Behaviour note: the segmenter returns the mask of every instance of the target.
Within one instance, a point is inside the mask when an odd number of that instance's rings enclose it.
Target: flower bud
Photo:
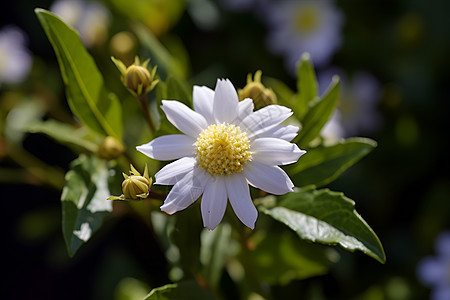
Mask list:
[[[148,59],[141,64],[138,57],[136,57],[134,63],[127,68],[122,61],[112,57],[113,61],[122,74],[121,78],[124,85],[136,96],[141,96],[146,94],[152,90],[160,80],[155,79],[156,73],[156,66],[152,69],[151,73],[147,68],[149,61]]]
[[[259,69],[255,74],[253,81],[252,79],[252,75],[248,74],[247,78],[247,82],[246,86],[242,89],[238,90],[239,99],[242,100],[246,98],[252,98],[255,106],[255,109],[259,109],[265,106],[277,103],[277,98],[274,92],[270,88],[266,88],[261,82],[261,77],[262,73]]]
[[[104,159],[109,160],[114,159],[118,157],[124,153],[125,149],[125,148],[122,143],[115,138],[111,136],[108,136],[103,139],[98,149],[98,156]]]
[[[133,165],[130,165],[131,170],[130,171],[130,176],[123,173],[124,179],[122,183],[122,187],[123,195],[120,197],[112,197],[111,201],[112,200],[140,199],[144,199],[148,197],[152,180],[149,178],[147,166],[145,168],[143,176],[135,169]]]
[[[125,78],[125,84],[127,88],[139,95],[145,94],[146,89],[150,86],[151,82],[151,78],[150,73],[147,69],[141,66],[132,65],[127,68]]]
[[[130,199],[146,198],[149,192],[149,189],[150,183],[148,179],[142,176],[138,176],[134,175],[130,176],[123,181],[122,186],[122,190],[125,197],[125,198]]]

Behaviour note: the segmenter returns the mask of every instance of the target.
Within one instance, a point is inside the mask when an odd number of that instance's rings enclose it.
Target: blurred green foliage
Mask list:
[[[254,292],[267,296],[267,284],[274,299],[424,299],[430,291],[416,282],[415,267],[420,258],[433,252],[433,241],[440,231],[450,226],[450,197],[448,119],[449,108],[447,83],[450,65],[450,22],[447,16],[450,4],[440,1],[335,1],[345,15],[342,46],[331,62],[351,74],[363,69],[369,71],[380,80],[381,96],[377,109],[383,114],[383,127],[366,135],[378,141],[378,147],[366,158],[345,172],[341,165],[352,165],[375,147],[373,141],[366,139],[349,139],[334,145],[314,145],[321,128],[331,115],[337,97],[319,98],[316,89],[305,78],[315,78],[311,65],[301,64],[299,70],[308,75],[299,81],[283,69],[282,59],[266,51],[265,38],[267,29],[254,11],[230,11],[221,6],[221,1],[103,1],[114,16],[107,42],[90,50],[95,69],[78,78],[81,87],[86,80],[97,92],[104,84],[117,98],[95,96],[93,102],[73,104],[73,94],[79,92],[64,90],[64,80],[58,71],[62,64],[68,77],[83,69],[78,61],[58,63],[34,12],[35,7],[49,8],[52,1],[20,1],[6,4],[0,13],[2,25],[17,24],[27,33],[34,63],[26,82],[0,86],[0,179],[5,208],[6,248],[1,262],[9,272],[2,283],[5,297],[14,298],[20,290],[23,299],[141,299],[154,288],[161,287],[146,298],[183,293],[185,288],[204,294],[194,275],[201,268],[201,275],[225,291],[220,297],[237,300],[240,294],[255,298]],[[299,120],[321,125],[310,137],[302,134],[298,138],[302,146],[311,148],[311,154],[287,169],[299,186],[314,184],[342,191],[355,202],[356,209],[378,234],[386,250],[387,262],[382,265],[364,255],[348,253],[337,247],[328,248],[300,240],[282,224],[262,214],[258,223],[261,228],[247,243],[254,255],[242,260],[257,266],[272,265],[274,272],[257,268],[253,278],[267,283],[257,291],[252,281],[241,280],[246,267],[231,258],[242,245],[233,237],[231,228],[221,227],[212,232],[203,231],[200,224],[188,224],[200,209],[194,205],[172,220],[162,215],[147,220],[158,204],[144,203],[114,203],[114,209],[92,240],[80,249],[73,259],[68,259],[61,231],[61,191],[65,183],[64,176],[79,153],[94,154],[104,134],[121,136],[123,122],[123,144],[133,148],[154,138],[143,118],[136,118],[140,113],[138,104],[121,84],[120,75],[109,58],[116,53],[110,43],[114,35],[123,31],[131,32],[138,44],[129,56],[151,57],[163,80],[154,93],[149,95],[150,108],[162,124],[156,136],[172,131],[159,108],[159,99],[175,99],[190,104],[192,84],[213,86],[217,77],[229,77],[237,87],[243,87],[248,73],[263,69],[263,82],[274,89],[282,103],[296,111]],[[119,116],[116,109],[107,121],[83,120],[85,113],[76,114],[76,109],[106,104],[120,105],[128,113]],[[140,166],[148,160],[152,175],[159,169],[141,154],[130,152],[127,162],[119,160],[120,170],[130,159]],[[194,13],[193,6],[206,2],[218,18],[207,20],[210,15]],[[183,276],[195,280],[180,284],[180,289],[168,283]],[[303,107],[295,107],[291,103],[300,98],[313,100]],[[198,240],[189,240],[178,229],[187,227]],[[328,173],[307,166],[307,161],[319,162]],[[99,130],[89,133],[80,123]],[[333,104],[319,109],[325,98]],[[156,192],[167,193],[166,187],[155,187]],[[104,131],[104,123],[117,129]],[[119,188],[114,194],[120,194],[120,183],[110,184]],[[108,75],[99,81],[97,73]],[[217,273],[226,264],[225,272]],[[84,51],[71,47],[69,51]],[[187,275],[184,270],[195,270]]]

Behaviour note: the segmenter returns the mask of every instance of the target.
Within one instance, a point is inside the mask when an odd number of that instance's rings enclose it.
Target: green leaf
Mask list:
[[[25,136],[27,126],[42,119],[46,112],[46,109],[42,102],[37,99],[32,98],[28,99],[24,98],[24,99],[15,104],[4,119],[4,125],[3,134],[5,139],[14,144],[21,145]]]
[[[147,295],[150,288],[143,282],[134,278],[130,277],[125,277],[116,285],[114,296],[114,300],[132,300],[143,299]],[[114,268],[116,270],[120,270],[122,276],[123,269],[120,269],[115,266],[110,266],[110,268]]]
[[[79,120],[86,126],[92,130],[103,135],[109,135],[121,140],[122,136],[122,120],[120,103],[115,95],[106,90],[104,85],[103,78],[94,61],[83,45],[77,33],[53,14],[43,9],[36,9],[35,12],[51,43],[57,56],[63,80],[65,84],[68,103],[72,111]]]
[[[96,152],[98,148],[98,144],[92,141],[93,136],[90,136],[88,131],[84,127],[76,128],[70,125],[54,120],[45,121],[34,123],[25,128],[28,132],[35,133],[41,133],[46,135],[50,137],[63,144],[71,146],[75,145],[83,148],[87,150],[92,152]]]
[[[297,99],[295,93],[283,82],[275,78],[263,76],[263,81],[265,85],[273,90],[277,97],[277,102],[281,105],[285,106],[293,110],[295,115],[297,116]]]
[[[73,256],[82,244],[88,241],[91,236],[101,225],[103,220],[112,210],[112,202],[107,200],[110,195],[108,187],[108,180],[109,172],[105,161],[93,156],[89,157],[81,154],[80,157],[75,160],[71,163],[71,168],[66,175],[66,184],[63,189],[61,197],[62,205],[62,217],[63,233],[70,257]]]
[[[296,104],[297,118],[301,121],[308,110],[310,103],[315,100],[318,96],[318,90],[317,81],[314,69],[309,53],[303,53],[299,62],[297,70],[297,85],[298,95],[297,99],[298,103]]]
[[[304,117],[302,121],[302,128],[299,133],[296,139],[299,146],[303,149],[308,147],[309,143],[313,140],[320,134],[321,130],[326,123],[329,119],[334,111],[338,103],[339,99],[339,77],[334,76],[331,84],[324,96],[316,101],[310,102],[310,107]]]
[[[257,233],[254,238],[256,244],[255,248],[251,253],[251,258],[255,269],[255,273],[260,281],[270,284],[286,284],[295,279],[304,279],[325,274],[337,259],[338,255],[333,250],[320,245],[309,243],[297,238],[295,235],[288,231],[271,231],[266,234]]]
[[[222,223],[214,230],[204,229],[201,234],[201,243],[200,256],[203,267],[203,273],[204,277],[208,282],[210,286],[215,287],[218,285],[223,271],[223,268],[227,260],[239,246],[238,244],[233,244],[233,240],[231,238],[232,230],[230,225],[226,223]]]
[[[296,192],[290,193],[285,196],[281,197],[274,203],[273,199],[267,198],[258,207],[262,212],[285,224],[297,233],[301,238],[315,242],[332,245],[338,244],[347,250],[352,251],[359,250],[372,257],[382,263],[384,263],[386,258],[382,245],[375,233],[356,211],[354,208],[355,203],[341,193],[329,191],[328,189],[316,190],[306,188]]]
[[[176,100],[181,102],[185,104],[189,107],[192,108],[193,103],[192,100],[192,88],[187,85],[185,81],[181,80],[175,76],[168,76],[167,81],[166,79],[167,89],[166,98],[164,99],[171,100]]]
[[[167,119],[164,113],[161,108],[161,100],[176,100],[185,104],[192,109],[192,90],[188,87],[184,81],[178,79],[174,76],[168,76],[166,82],[160,82],[157,86],[156,90],[158,107],[158,112],[160,116],[160,122],[158,130],[156,136],[179,133],[178,129],[175,128]]]
[[[164,70],[168,74],[173,74],[181,78],[185,78],[187,71],[186,66],[179,60],[175,57],[171,55],[165,46],[160,43],[160,42],[147,27],[142,24],[137,23],[133,27],[134,31],[141,42],[151,53],[152,61],[158,65],[159,70]]]
[[[170,284],[160,287],[153,289],[143,300],[174,300],[172,299],[181,300],[193,300],[191,299],[200,300],[211,300],[215,298],[211,293],[201,288],[196,282],[192,281],[186,281],[177,283],[173,284]]]
[[[328,146],[323,145],[315,148],[309,149],[296,164],[287,167],[287,170],[296,186],[301,187],[309,185],[322,186],[327,184],[336,179],[340,174],[353,165],[376,147],[376,142],[370,139],[364,138],[352,138],[343,140],[336,144]]]
[[[182,211],[177,213],[177,217],[174,230],[171,235],[171,238],[174,244],[178,247],[180,255],[179,260],[179,264],[184,274],[184,279],[193,279],[199,270],[201,265],[200,260],[200,249],[201,245],[200,238],[200,234],[203,228],[201,218],[200,209],[197,203]]]

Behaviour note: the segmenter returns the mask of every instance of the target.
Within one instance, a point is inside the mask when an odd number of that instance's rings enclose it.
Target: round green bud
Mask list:
[[[249,98],[253,99],[255,109],[259,109],[265,106],[277,103],[277,98],[273,90],[264,86],[261,81],[262,71],[259,70],[255,72],[254,78],[252,78],[252,74],[248,74],[247,79],[247,84],[243,89],[239,89],[238,92],[239,99],[242,100]]]
[[[270,89],[265,87],[261,82],[254,81],[249,83],[243,88],[238,91],[240,101],[246,98],[252,98],[256,109],[259,109],[265,106],[277,103],[277,98],[274,92]]]
[[[150,183],[149,179],[146,178],[142,176],[132,175],[133,176],[128,176],[122,183],[122,190],[125,197],[125,198],[130,199],[135,199],[144,198],[148,195],[149,191]]]
[[[133,65],[129,66],[126,70],[124,81],[126,86],[137,95],[141,95],[146,93],[147,88],[151,85],[151,75],[148,69],[142,66],[137,65]]]
[[[109,160],[114,159],[118,157],[124,153],[125,149],[125,148],[122,143],[115,138],[111,136],[106,136],[103,140],[99,146],[98,151],[98,156],[104,159]]]

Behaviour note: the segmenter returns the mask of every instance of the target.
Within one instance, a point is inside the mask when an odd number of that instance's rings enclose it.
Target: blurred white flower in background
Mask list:
[[[85,2],[78,0],[60,0],[53,3],[50,9],[53,13],[59,17],[67,24],[75,29],[79,34],[84,44],[88,48],[103,44],[107,38],[108,28],[111,21],[111,15],[108,9],[103,5],[97,2]]]
[[[417,274],[420,281],[433,289],[430,296],[430,299],[435,300],[445,300],[450,299],[450,231],[446,231],[439,235],[435,242],[436,256],[432,257],[431,256],[423,258],[419,263],[417,267]]]
[[[339,111],[335,109],[335,111],[331,117],[324,126],[321,131],[321,135],[327,144],[332,144],[336,142],[340,139],[344,137],[345,133],[343,126],[342,128],[341,119],[341,115]]]
[[[242,11],[249,10],[253,8],[257,5],[260,0],[220,0],[221,4],[226,8],[230,10],[238,11]]]
[[[322,131],[322,136],[336,139],[358,135],[371,133],[378,129],[382,122],[381,114],[377,108],[380,97],[380,85],[374,76],[365,71],[359,71],[349,78],[340,70],[330,69],[318,75],[319,88],[319,92],[322,96],[325,91],[325,87],[329,86],[333,76],[338,74],[341,80],[341,87],[340,100],[334,116],[327,123]]]
[[[32,56],[30,52],[25,46],[27,39],[24,33],[18,28],[14,26],[7,26],[0,31],[0,87],[2,83],[17,83],[23,81],[28,74],[32,63]]]
[[[294,73],[297,62],[303,52],[310,52],[313,62],[318,66],[322,66],[328,63],[331,57],[340,46],[342,41],[341,33],[341,29],[344,22],[344,16],[331,0],[303,0],[295,1],[292,0],[288,1],[275,1],[266,3],[263,5],[265,20],[269,27],[269,32],[267,40],[268,49],[275,53],[285,56],[285,63],[288,71]]]

